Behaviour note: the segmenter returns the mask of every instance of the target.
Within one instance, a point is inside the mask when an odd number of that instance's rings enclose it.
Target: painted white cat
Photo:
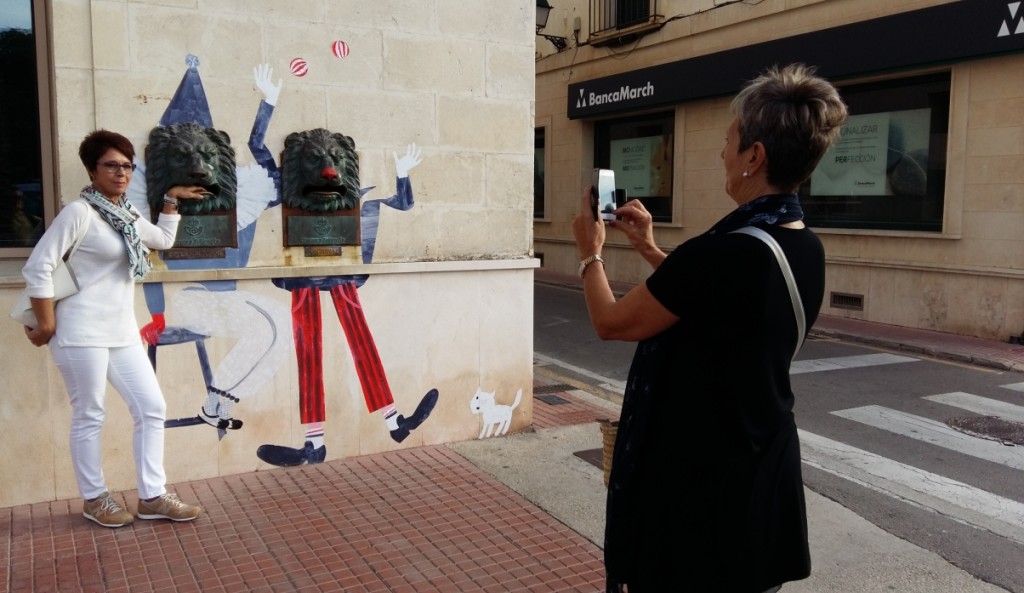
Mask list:
[[[522,389],[518,390],[511,405],[495,404],[495,392],[485,392],[478,387],[477,391],[470,401],[470,409],[473,414],[482,415],[483,425],[478,438],[484,438],[490,436],[499,436],[505,434],[509,429],[514,409],[520,404],[522,397]]]

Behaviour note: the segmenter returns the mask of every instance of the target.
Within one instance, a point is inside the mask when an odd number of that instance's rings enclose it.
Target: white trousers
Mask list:
[[[107,489],[102,468],[101,430],[105,417],[104,399],[108,380],[127,405],[133,420],[133,449],[139,498],[151,498],[165,493],[164,450],[164,422],[166,414],[166,403],[149,360],[141,344],[119,348],[91,347],[60,347],[54,339],[49,346],[54,360],[62,376],[72,409],[70,437],[70,453],[80,494],[85,499],[95,498]]]

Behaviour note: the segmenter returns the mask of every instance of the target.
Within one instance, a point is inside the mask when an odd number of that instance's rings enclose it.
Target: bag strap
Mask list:
[[[740,233],[755,237],[759,239],[769,246],[775,255],[787,284],[792,303],[798,331],[798,342],[793,355],[794,359],[801,348],[804,340],[806,329],[806,321],[802,302],[790,267],[782,249],[774,238],[764,230],[753,226],[748,226],[736,230],[731,233]]]
[[[63,259],[67,263],[77,250],[88,230],[93,216],[92,208],[91,205],[88,209],[85,223],[81,231],[70,249]]]

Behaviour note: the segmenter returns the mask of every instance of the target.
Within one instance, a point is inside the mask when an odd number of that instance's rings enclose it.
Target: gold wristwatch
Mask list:
[[[600,254],[594,254],[580,261],[579,268],[579,274],[580,278],[583,278],[587,267],[596,261],[604,264],[604,260]]]

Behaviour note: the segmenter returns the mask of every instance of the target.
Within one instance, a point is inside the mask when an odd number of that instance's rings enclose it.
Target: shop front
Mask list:
[[[1024,332],[1024,226],[1024,178],[1020,175],[1022,117],[1014,107],[1024,101],[1024,87],[1016,83],[1024,69],[1024,18],[1018,4],[999,1],[914,3],[832,1],[791,7],[735,4],[670,17],[650,15],[659,26],[635,37],[620,31],[627,45],[580,45],[571,64],[563,51],[537,60],[537,132],[542,194],[535,199],[535,249],[545,268],[569,274],[577,267],[570,222],[592,168],[610,168],[627,199],[639,199],[654,216],[656,240],[665,251],[705,230],[734,206],[724,193],[720,157],[732,94],[767,66],[799,61],[813,66],[839,88],[852,113],[838,141],[799,191],[807,222],[823,238],[827,257],[827,293],[822,313],[918,328],[1004,340]],[[605,255],[611,280],[641,283],[650,270],[613,231]],[[664,13],[676,4],[664,1],[656,6]]]

